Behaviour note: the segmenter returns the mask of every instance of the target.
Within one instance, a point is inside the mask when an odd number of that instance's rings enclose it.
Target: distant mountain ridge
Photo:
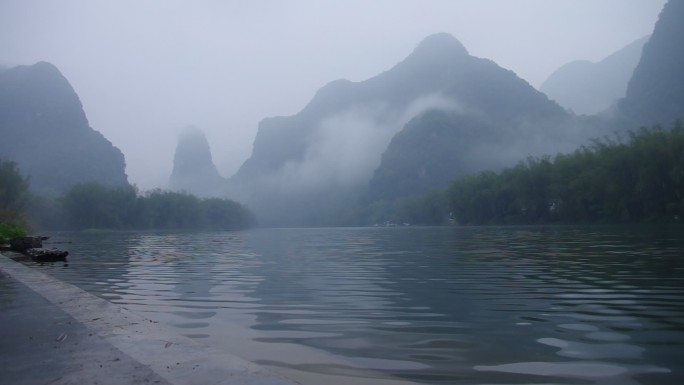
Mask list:
[[[390,124],[418,98],[436,95],[443,86],[445,70],[439,68],[445,61],[452,60],[457,61],[468,55],[466,49],[454,38],[445,34],[438,34],[428,38],[416,48],[413,54],[390,70],[364,81],[355,83],[344,79],[336,80],[322,87],[300,113],[287,117],[266,118],[259,125],[252,155],[237,172],[233,179],[254,178],[255,174],[266,174],[277,171],[288,162],[302,160],[302,156],[310,147],[310,136],[320,129],[326,118],[340,117],[351,120],[356,117],[379,124]],[[391,132],[382,139],[388,141],[390,136],[400,128],[401,124],[392,124],[392,127],[382,127]],[[442,50],[443,45],[451,45],[450,49]]]
[[[396,134],[383,154],[381,163],[369,183],[367,200],[391,200],[444,187],[451,179],[484,170],[497,169],[516,162],[530,155],[539,155],[551,139],[562,133],[561,128],[573,124],[573,117],[563,109],[509,70],[503,69],[491,61],[466,55],[458,62],[444,61],[444,95],[457,103],[458,109],[431,109],[417,115]]]
[[[76,183],[94,181],[111,185],[128,184],[125,169],[125,161],[122,152],[101,134],[90,127],[79,98],[69,83],[54,65],[46,62],[40,62],[30,66],[20,66],[0,71],[0,152],[0,156],[17,162],[21,172],[30,177],[31,190],[63,191]]]
[[[320,89],[308,105],[297,115],[264,119],[260,124],[251,156],[230,180],[231,192],[250,203],[261,219],[274,224],[322,225],[339,223],[350,205],[355,204],[362,195],[379,199],[401,196],[435,186],[436,178],[427,178],[418,188],[405,190],[399,187],[404,177],[395,170],[415,170],[422,167],[420,161],[387,155],[406,153],[398,139],[409,122],[413,128],[419,124],[422,114],[442,114],[461,117],[457,124],[475,143],[459,142],[459,137],[450,137],[441,154],[449,154],[449,142],[455,148],[480,147],[483,142],[496,143],[491,150],[508,146],[513,131],[520,129],[531,135],[542,135],[549,127],[567,125],[572,118],[564,109],[508,70],[503,69],[491,61],[470,56],[459,40],[447,34],[437,34],[428,37],[405,59],[389,70],[362,82],[334,81]],[[479,156],[484,163],[478,165],[461,154],[444,156],[443,161],[469,163],[437,178],[442,179],[517,160],[516,154],[496,157],[496,161]],[[429,130],[416,130],[416,135],[431,134]],[[475,131],[484,127],[481,138]],[[425,160],[432,154],[426,149]],[[420,154],[420,149],[407,149]]]
[[[562,106],[578,114],[592,115],[604,111],[625,96],[627,85],[640,59],[643,46],[648,40],[648,36],[633,42],[598,62],[592,62],[584,60],[573,61],[557,69],[542,84],[539,89]]]

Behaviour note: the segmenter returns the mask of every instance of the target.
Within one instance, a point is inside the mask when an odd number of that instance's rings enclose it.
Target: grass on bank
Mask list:
[[[9,243],[9,240],[13,238],[26,235],[26,231],[21,227],[0,223],[0,244],[4,244]]]

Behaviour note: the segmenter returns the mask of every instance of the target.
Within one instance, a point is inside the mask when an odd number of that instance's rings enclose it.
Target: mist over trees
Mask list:
[[[539,155],[550,149],[571,151],[589,137],[585,126],[577,124],[565,110],[511,72],[489,60],[473,57],[455,37],[443,33],[429,36],[419,43],[412,53],[389,70],[362,82],[340,80],[330,83],[319,90],[309,104],[293,116],[264,119],[259,126],[252,155],[229,181],[227,192],[252,206],[264,224],[279,226],[315,225],[323,226],[348,224],[349,210],[361,197],[368,201],[406,196],[444,185],[452,178],[490,168],[501,168],[531,154]]]
[[[419,207],[426,202],[422,194],[435,189],[446,188],[452,180],[486,171],[497,172],[524,159],[571,152],[595,138],[601,138],[635,129],[644,121],[637,111],[628,111],[610,106],[610,101],[605,101],[606,112],[595,116],[578,116],[564,109],[511,72],[488,60],[472,57],[459,41],[447,34],[437,34],[428,37],[405,59],[392,68],[368,80],[357,83],[341,80],[325,85],[300,113],[292,116],[265,119],[260,125],[252,155],[231,179],[227,191],[250,203],[267,225],[348,225],[369,224],[370,216],[382,223],[382,213],[399,202],[402,209],[426,215]],[[624,94],[630,74],[635,67],[661,60],[647,56],[666,55],[665,50],[644,49],[646,58],[636,60],[644,42],[640,41],[609,57],[597,66],[612,74],[620,72],[617,80],[598,75],[607,83],[609,98],[617,98]],[[675,49],[681,44],[681,37],[657,32],[658,26],[651,39],[666,41],[656,44]],[[656,87],[643,95],[652,95],[659,100],[672,93],[668,88],[682,89],[681,84],[674,80],[664,88]],[[662,75],[662,79],[682,79],[682,67],[668,66],[672,71]],[[585,72],[583,82],[602,87],[590,79],[596,74]],[[627,92],[627,98],[616,105],[629,105],[631,92]],[[661,122],[668,125],[672,123],[663,115]],[[669,29],[667,25],[659,21],[660,29]],[[430,201],[433,210],[442,207]],[[593,216],[606,221],[605,215]]]

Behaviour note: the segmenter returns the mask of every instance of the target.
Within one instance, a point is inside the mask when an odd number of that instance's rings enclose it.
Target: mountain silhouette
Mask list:
[[[559,68],[550,75],[541,86],[540,90],[564,107],[578,114],[592,115],[602,112],[610,107],[625,95],[628,83],[640,59],[643,46],[648,40],[648,36],[637,40],[596,63],[584,60],[573,61]]]
[[[671,0],[665,4],[648,42],[644,45],[641,58],[628,85],[625,97],[619,103],[619,112],[635,125],[650,125],[658,123],[668,127],[677,119],[684,118],[684,22],[684,1],[678,0]]]
[[[123,185],[128,183],[125,171],[125,161],[122,152],[101,134],[90,127],[78,96],[69,83],[54,65],[46,62],[41,62],[28,66],[20,66],[0,71],[0,153],[0,157],[17,162],[22,173],[30,177],[31,190],[61,192],[74,184],[93,181],[111,185]]]
[[[298,225],[325,225],[343,222],[351,206],[362,196],[378,199],[390,198],[441,185],[443,179],[459,175],[460,171],[444,173],[437,178],[429,178],[417,189],[397,189],[403,182],[404,175],[394,170],[411,170],[410,175],[423,164],[415,160],[387,154],[404,154],[403,141],[394,136],[411,126],[416,135],[431,135],[430,129],[415,129],[422,123],[439,113],[447,120],[453,117],[453,123],[463,135],[450,136],[451,143],[441,143],[446,148],[467,147],[496,152],[495,156],[479,155],[480,162],[469,160],[462,165],[450,162],[466,162],[463,154],[447,160],[454,170],[469,172],[487,167],[498,166],[527,154],[516,153],[522,147],[536,148],[534,144],[523,145],[516,139],[516,149],[499,149],[512,142],[507,138],[527,135],[530,141],[540,141],[535,136],[544,135],[548,127],[566,124],[572,117],[564,109],[508,70],[501,68],[492,61],[471,56],[458,40],[447,34],[435,34],[424,39],[408,57],[389,70],[367,80],[359,82],[337,80],[321,88],[307,106],[296,115],[264,119],[260,124],[251,156],[230,180],[231,193],[246,201],[258,214],[262,223]],[[426,161],[431,161],[429,148],[422,149],[415,145],[414,152],[425,152]],[[496,144],[487,149],[484,143]]]
[[[217,196],[225,183],[225,181],[218,172],[213,162],[209,144],[203,132],[197,128],[193,127],[188,127],[180,134],[175,153],[172,172],[169,182],[169,186],[172,190],[188,192],[198,196]]]

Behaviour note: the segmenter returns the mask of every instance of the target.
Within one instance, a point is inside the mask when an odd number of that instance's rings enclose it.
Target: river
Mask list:
[[[63,233],[53,236],[51,245],[71,251],[67,263],[37,264],[33,266],[96,295],[168,325],[200,343],[218,347],[309,384],[384,384],[388,383],[457,384],[684,384],[684,226],[556,226],[552,227],[441,227],[260,229],[238,232],[166,233]]]

